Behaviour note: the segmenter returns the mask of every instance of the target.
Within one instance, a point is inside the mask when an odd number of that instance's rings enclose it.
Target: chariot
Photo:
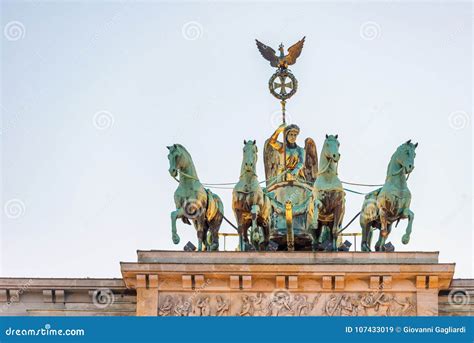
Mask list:
[[[327,135],[322,147],[319,162],[315,141],[306,137],[304,148],[297,145],[296,140],[301,128],[294,124],[286,125],[286,101],[296,93],[298,82],[287,66],[293,65],[301,53],[305,39],[304,37],[288,49],[288,55],[284,54],[283,44],[279,46],[280,56],[276,55],[275,50],[256,40],[260,53],[276,70],[269,81],[269,91],[281,103],[282,123],[265,143],[263,155],[265,168],[265,181],[259,181],[256,172],[258,153],[256,140],[244,140],[243,159],[239,180],[232,189],[232,208],[238,225],[232,224],[224,215],[222,202],[218,195],[209,190],[213,184],[203,184],[199,181],[191,156],[180,143],[169,146],[170,175],[180,183],[174,195],[176,210],[171,213],[173,243],[178,244],[180,239],[177,233],[176,222],[179,217],[186,224],[194,223],[198,238],[198,250],[219,250],[218,231],[224,219],[238,230],[240,250],[324,250],[335,251],[339,249],[341,226],[345,211],[345,192],[337,170],[340,157],[338,135]],[[386,240],[391,230],[391,224],[407,217],[409,221],[402,243],[409,243],[414,213],[409,209],[411,197],[406,181],[414,166],[416,144],[407,141],[398,148],[391,158],[385,183],[380,189],[367,194],[361,210],[349,223],[359,215],[362,232],[362,250],[370,251],[373,229],[380,229],[379,239],[375,245],[376,250],[388,250]],[[277,140],[283,132],[283,141]]]

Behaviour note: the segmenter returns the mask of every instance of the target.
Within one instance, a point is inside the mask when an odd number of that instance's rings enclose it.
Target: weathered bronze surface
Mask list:
[[[317,166],[318,158],[315,144],[313,139],[309,138],[305,139],[305,149],[301,148],[296,142],[298,136],[300,132],[300,128],[294,124],[291,125],[281,124],[275,131],[271,137],[265,142],[264,155],[265,170],[267,183],[267,188],[276,183],[283,181],[293,181],[297,179],[311,183],[316,179],[318,167]],[[284,131],[284,142],[278,141],[278,137]]]
[[[212,193],[209,189],[205,189],[198,178],[194,164],[188,151],[181,144],[175,144],[168,147],[169,173],[174,178],[179,177],[179,184],[174,194],[174,198],[176,210],[171,212],[172,230],[172,238],[174,243],[178,244],[180,240],[176,227],[176,222],[179,217],[185,223],[189,225],[191,220],[197,232],[198,242],[198,251],[203,251],[203,242],[205,242],[206,250],[218,250],[219,245],[218,234],[223,218],[224,213],[222,201],[216,194]]]
[[[372,232],[375,228],[380,230],[379,238],[375,246],[376,251],[385,251],[385,243],[392,229],[392,224],[402,219],[408,218],[408,224],[405,233],[402,238],[402,244],[408,244],[412,230],[414,214],[410,209],[411,195],[407,185],[407,178],[414,168],[415,150],[419,143],[413,144],[410,140],[399,146],[392,156],[388,166],[386,179],[383,187],[368,194],[365,198],[360,217],[360,224],[362,228],[362,240],[361,247],[362,251],[370,251],[372,236]]]
[[[275,72],[271,77],[268,84],[270,92],[273,96],[280,100],[282,111],[282,120],[283,124],[286,124],[286,101],[296,93],[298,86],[298,82],[296,78],[288,68],[289,65],[295,64],[297,59],[301,54],[305,39],[305,36],[302,39],[290,47],[286,56],[284,53],[284,48],[283,44],[280,44],[279,49],[280,55],[277,57],[275,50],[257,40],[256,41],[257,47],[263,57],[270,62],[270,66],[277,68]]]
[[[305,41],[305,36],[301,40],[291,46],[288,50],[288,54],[285,56],[284,49],[284,45],[280,44],[278,49],[280,53],[277,57],[275,50],[257,40],[256,42],[258,49],[263,57],[271,63],[269,64],[273,67],[284,69],[288,68],[289,65],[295,64],[297,59],[300,55]]]
[[[332,243],[331,250],[337,251],[337,240],[341,226],[345,211],[345,193],[341,182],[338,176],[337,169],[340,158],[338,135],[327,135],[322,149],[318,175],[314,185],[315,202],[314,209],[314,218],[315,222],[312,227],[313,239],[313,250],[322,250],[321,244],[325,241],[327,236]],[[328,231],[325,236],[324,228]]]
[[[286,69],[284,70],[278,69],[271,77],[269,81],[269,89],[271,94],[278,99],[282,100],[282,110],[285,111],[286,100],[292,97],[296,93],[298,86],[298,82],[296,78],[290,71]]]
[[[296,142],[300,129],[296,124],[289,125],[281,124],[265,143],[264,158],[267,186],[266,190],[271,202],[273,212],[270,239],[278,243],[279,249],[298,250],[304,250],[311,249],[311,235],[308,229],[312,220],[313,210],[313,190],[312,186],[317,174],[317,164],[318,158],[314,141],[310,138],[305,139],[305,148],[300,147]],[[283,132],[283,142],[278,141],[278,136]]]
[[[301,54],[305,37],[290,47],[286,56],[281,43],[278,57],[275,50],[256,40],[258,49],[271,66],[277,68],[269,83],[271,93],[280,100],[282,108],[282,123],[265,142],[263,156],[265,171],[265,180],[259,181],[256,172],[258,150],[255,140],[244,141],[243,158],[238,182],[222,184],[233,185],[232,206],[237,222],[237,227],[224,217],[222,203],[219,197],[203,186],[199,180],[189,153],[179,143],[169,147],[170,174],[174,177],[179,176],[179,186],[175,193],[176,211],[171,213],[173,241],[177,244],[180,240],[176,230],[176,219],[180,218],[189,225],[191,219],[196,227],[198,238],[198,249],[218,250],[218,231],[223,218],[238,230],[239,238],[239,250],[289,250],[326,250],[335,251],[349,247],[339,247],[341,232],[356,219],[357,215],[341,230],[345,210],[345,190],[363,194],[343,187],[343,182],[339,179],[337,170],[340,157],[338,135],[326,135],[319,159],[315,142],[312,138],[306,138],[304,148],[296,144],[300,129],[296,124],[287,125],[285,116],[286,102],[297,90],[297,80],[287,67],[294,64]],[[416,145],[408,141],[397,149],[389,164],[386,181],[383,187],[367,194],[359,217],[362,230],[362,251],[370,251],[373,229],[380,229],[380,236],[374,248],[378,251],[393,251],[393,246],[385,243],[393,223],[405,218],[410,219],[402,241],[405,245],[409,242],[414,214],[409,208],[411,195],[406,182],[407,176],[413,170]],[[220,299],[223,309],[225,301]],[[262,183],[266,184],[265,188],[260,187]],[[200,306],[205,310],[206,304]],[[217,184],[206,184],[213,187]]]
[[[269,198],[265,195],[259,183],[256,172],[258,153],[257,145],[255,140],[244,141],[243,158],[239,181],[234,187],[232,195],[232,206],[237,222],[239,237],[239,246],[241,251],[247,250],[245,245],[250,243],[248,237],[248,230],[251,226],[251,233],[252,245],[260,250],[266,250],[269,240],[269,230],[270,224],[271,206]]]

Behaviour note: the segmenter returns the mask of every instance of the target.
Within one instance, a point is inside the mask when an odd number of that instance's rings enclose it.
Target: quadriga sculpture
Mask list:
[[[312,229],[313,239],[313,250],[323,250],[322,243],[323,226],[329,227],[329,238],[332,243],[329,250],[337,251],[337,240],[345,211],[345,193],[341,182],[337,173],[337,168],[340,157],[338,135],[327,135],[320,155],[318,175],[314,184],[314,213]]]
[[[252,227],[252,242],[254,246],[260,250],[265,250],[269,242],[269,233],[271,209],[271,204],[269,199],[263,192],[258,180],[256,173],[256,168],[258,152],[257,146],[255,140],[244,141],[243,158],[239,181],[234,187],[232,195],[232,207],[237,221],[239,236],[240,251],[245,251],[249,243],[248,234],[248,229]]]
[[[412,225],[414,217],[414,213],[410,210],[411,194],[407,186],[407,177],[414,169],[415,150],[419,143],[413,144],[410,140],[399,146],[392,156],[387,169],[387,175],[383,187],[368,194],[365,198],[360,217],[360,224],[362,228],[362,236],[361,251],[370,251],[372,232],[375,228],[380,230],[379,238],[375,246],[376,251],[385,251],[385,243],[391,231],[393,222],[408,218],[408,224],[405,233],[402,238],[402,244],[408,244],[412,230]]]
[[[204,188],[198,178],[194,164],[188,151],[181,144],[176,144],[167,147],[169,151],[168,157],[169,161],[169,173],[174,178],[179,177],[179,185],[174,194],[174,199],[176,207],[175,211],[171,212],[172,232],[172,237],[174,244],[178,244],[180,240],[176,227],[176,222],[179,217],[185,223],[189,225],[192,220],[197,232],[198,244],[198,251],[203,251],[203,241],[205,241],[206,250],[217,251],[219,246],[218,234],[223,218],[223,205],[220,198],[209,190]],[[210,237],[207,236],[210,231]]]

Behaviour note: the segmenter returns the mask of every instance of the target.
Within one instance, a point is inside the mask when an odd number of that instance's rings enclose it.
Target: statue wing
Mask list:
[[[272,184],[273,179],[277,176],[279,166],[281,162],[281,158],[280,153],[273,148],[269,143],[270,139],[266,139],[264,147],[264,158],[265,176],[267,181],[266,184],[267,187]]]
[[[302,39],[290,47],[288,49],[288,54],[285,58],[287,64],[289,65],[293,65],[296,61],[296,60],[301,54],[305,40],[304,36]]]
[[[313,139],[308,137],[305,141],[305,161],[304,172],[306,180],[312,184],[316,179],[318,171],[318,157],[316,145]]]
[[[257,47],[263,57],[271,63],[269,64],[273,67],[278,67],[278,63],[279,61],[277,56],[275,50],[268,46],[262,43],[256,39],[256,41]]]

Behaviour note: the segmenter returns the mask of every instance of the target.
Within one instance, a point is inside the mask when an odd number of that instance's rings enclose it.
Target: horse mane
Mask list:
[[[195,166],[190,153],[189,152],[183,145],[179,144],[174,144],[175,147],[182,152],[185,157],[189,162],[189,165],[196,177],[197,179],[197,174]]]
[[[389,177],[391,173],[390,171],[392,166],[392,164],[396,162],[396,156],[398,156],[398,154],[402,153],[408,150],[409,149],[413,149],[415,148],[415,144],[406,142],[398,146],[394,153],[392,155],[390,159],[390,161],[387,167],[387,171],[386,176]]]
[[[184,151],[187,155],[187,158],[188,156],[190,160],[191,158],[191,156],[187,149],[182,145],[180,144],[175,144],[175,147],[179,149],[180,150]]]
[[[338,141],[338,139],[333,135],[329,135],[324,141],[319,158],[319,172],[321,172],[326,166],[327,168],[328,161],[324,153],[326,150],[326,146],[325,142],[330,140],[331,141]]]

